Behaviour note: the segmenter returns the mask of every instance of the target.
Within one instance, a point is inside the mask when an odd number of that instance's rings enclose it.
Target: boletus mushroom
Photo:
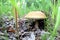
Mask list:
[[[45,21],[43,20],[47,18],[45,14],[46,13],[44,13],[40,11],[31,11],[33,12],[29,12],[25,17],[27,19],[31,19],[35,20],[35,27],[38,28],[39,26],[40,29],[44,29],[44,27],[41,27],[45,24],[43,22]],[[40,23],[40,21],[41,21],[41,22]]]

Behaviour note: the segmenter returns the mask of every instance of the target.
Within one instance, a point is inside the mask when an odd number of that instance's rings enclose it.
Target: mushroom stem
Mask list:
[[[39,29],[38,28],[38,21],[36,21],[35,26],[35,28]]]

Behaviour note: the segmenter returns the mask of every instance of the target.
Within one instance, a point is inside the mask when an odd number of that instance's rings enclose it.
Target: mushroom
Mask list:
[[[36,20],[45,19],[47,18],[45,14],[46,13],[44,13],[40,11],[31,11],[33,12],[29,12],[25,17],[27,19],[31,19],[35,20],[35,23],[36,21],[35,25],[36,28],[36,25],[38,29],[38,20],[37,22]]]

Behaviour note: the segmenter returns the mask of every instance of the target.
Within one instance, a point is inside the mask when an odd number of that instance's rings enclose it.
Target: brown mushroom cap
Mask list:
[[[46,17],[46,16],[43,12],[39,11],[31,11],[33,12],[29,12],[25,17],[25,18],[32,19],[45,19]]]

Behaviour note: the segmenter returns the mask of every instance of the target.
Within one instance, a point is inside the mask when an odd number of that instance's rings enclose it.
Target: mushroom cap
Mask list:
[[[39,11],[31,11],[33,12],[29,12],[25,17],[25,18],[32,19],[45,19],[46,17],[46,16],[43,12]]]

